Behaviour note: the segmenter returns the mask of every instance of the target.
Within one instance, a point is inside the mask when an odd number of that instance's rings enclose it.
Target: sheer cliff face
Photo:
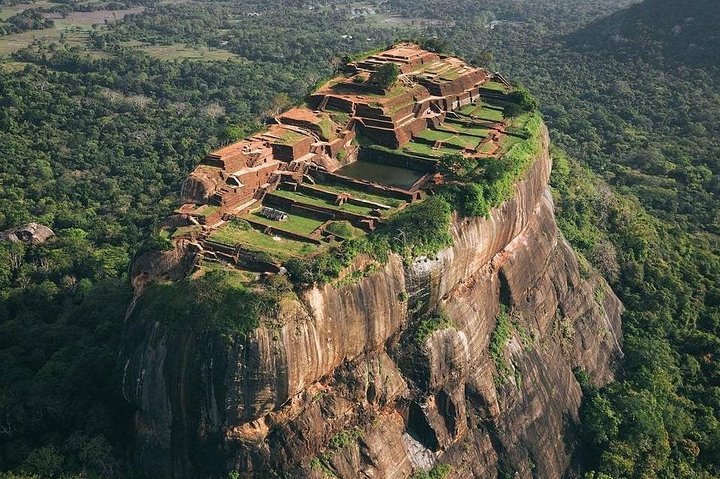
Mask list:
[[[246,472],[252,477],[271,477],[273,471],[291,472],[291,477],[405,478],[438,462],[451,465],[450,477],[494,477],[503,471],[521,477],[560,477],[571,464],[581,391],[572,370],[582,366],[599,385],[611,379],[613,359],[620,354],[620,303],[601,277],[580,271],[575,255],[555,225],[547,183],[551,165],[546,149],[517,187],[515,196],[487,218],[455,219],[452,225],[454,245],[432,259],[420,259],[409,265],[394,257],[382,270],[348,287],[327,286],[306,291],[300,298],[283,301],[280,316],[245,339],[232,340],[168,330],[161,324],[130,322],[122,352],[125,396],[137,407],[137,465],[150,477],[223,477],[231,468]],[[419,308],[444,308],[452,326],[435,331],[422,343],[413,336],[413,322]],[[503,303],[510,335],[499,355],[491,356],[490,344]]]

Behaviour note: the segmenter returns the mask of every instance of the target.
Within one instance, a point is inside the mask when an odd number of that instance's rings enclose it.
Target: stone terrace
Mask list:
[[[502,108],[483,104],[485,95],[501,101],[508,86],[503,80],[482,69],[471,67],[462,60],[426,51],[413,44],[402,44],[346,66],[349,74],[331,80],[310,96],[306,106],[298,106],[278,115],[263,131],[210,153],[189,176],[183,185],[181,195],[184,203],[166,223],[169,237],[183,242],[202,259],[224,261],[253,271],[277,271],[288,256],[306,255],[344,238],[330,232],[333,223],[349,224],[359,232],[371,232],[384,219],[411,203],[422,199],[426,188],[441,179],[437,173],[437,159],[444,154],[456,152],[479,157],[494,153],[503,131]],[[398,64],[402,73],[391,89],[383,90],[369,84],[368,77],[388,61]],[[275,218],[265,217],[263,211],[275,211],[286,213]]]

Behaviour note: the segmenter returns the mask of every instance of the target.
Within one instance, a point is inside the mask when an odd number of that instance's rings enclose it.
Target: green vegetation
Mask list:
[[[597,391],[588,381],[581,381],[586,397],[581,413],[589,467],[601,476],[620,477],[660,476],[662,470],[674,477],[682,477],[680,471],[688,468],[705,469],[719,463],[720,423],[713,411],[717,396],[712,381],[719,376],[717,369],[706,360],[719,353],[717,307],[706,303],[701,298],[717,297],[720,272],[718,253],[705,234],[688,234],[669,227],[646,213],[635,198],[611,193],[606,186],[587,170],[557,150],[554,154],[555,168],[551,179],[558,208],[558,222],[572,244],[607,277],[627,308],[624,318],[624,372],[617,382]],[[701,474],[697,477],[713,477]]]
[[[497,377],[495,378],[496,384],[501,385],[506,382],[511,372],[511,370],[507,363],[504,350],[512,335],[512,327],[506,305],[501,304],[500,309],[496,317],[496,325],[491,334],[489,347],[491,359],[493,360],[497,373]]]
[[[411,479],[445,479],[449,475],[451,471],[451,467],[449,465],[441,463],[437,463],[428,471],[422,471],[414,473],[411,477]]]
[[[360,427],[356,427],[341,432],[333,436],[328,443],[328,448],[335,451],[347,448],[348,447],[353,444],[359,439],[363,437],[364,431]]]
[[[419,346],[422,347],[430,336],[436,331],[437,331],[454,327],[452,320],[444,309],[438,309],[420,319],[417,325],[414,336],[415,343]]]
[[[305,236],[309,236],[314,231],[318,229],[325,221],[289,213],[286,220],[282,221],[278,221],[266,218],[258,212],[254,212],[244,218],[272,227],[276,229],[283,230]]]
[[[452,208],[442,196],[433,196],[421,202],[413,204],[393,216],[373,233],[355,240],[347,241],[339,246],[327,249],[309,258],[293,258],[285,264],[290,278],[297,284],[309,285],[326,283],[338,277],[344,268],[348,267],[357,255],[363,253],[368,254],[382,264],[386,263],[390,252],[399,254],[409,261],[419,256],[431,256],[453,243],[449,228]]]
[[[325,183],[318,183],[317,187],[324,190],[339,193],[346,193],[355,198],[368,201],[382,205],[384,205],[396,208],[406,203],[405,201],[400,199],[377,195],[353,188],[347,185],[335,183],[331,184]]]
[[[299,241],[279,236],[269,235],[255,229],[245,221],[237,219],[229,222],[217,229],[210,235],[209,239],[229,246],[242,245],[243,249],[264,253],[276,261],[283,262],[293,257],[309,254],[317,249],[317,245],[307,242]]]
[[[536,110],[539,106],[538,102],[528,90],[521,86],[517,86],[508,95],[508,103],[504,109],[504,114],[509,117],[516,117],[523,113],[527,113]]]
[[[137,48],[142,51],[148,54],[149,56],[163,60],[173,60],[178,61],[187,59],[201,61],[222,61],[238,59],[237,55],[224,50],[205,47],[200,47],[177,44],[169,45],[142,45]]]
[[[395,84],[400,73],[400,69],[398,65],[394,63],[385,63],[376,71],[371,74],[368,81],[373,85],[386,90]]]
[[[247,289],[243,284],[243,279],[236,273],[223,270],[211,270],[197,279],[187,279],[170,283],[157,282],[150,285],[139,300],[135,311],[137,321],[158,321],[165,326],[199,333],[216,332],[231,340],[252,331],[258,327],[263,316],[272,316],[276,308],[277,298],[270,293]]]
[[[474,59],[484,54],[483,64],[525,84],[539,98],[555,144],[569,153],[563,164],[556,155],[553,177],[560,228],[579,251],[608,277],[628,309],[624,321],[626,359],[618,373],[618,384],[601,390],[583,417],[588,426],[585,443],[591,477],[719,477],[718,426],[718,263],[720,139],[717,30],[719,11],[711,0],[652,0],[611,16],[625,2],[599,1],[537,2],[526,0],[466,0],[437,1],[393,0],[375,5],[380,13],[371,18],[351,16],[349,3],[335,2],[333,7],[272,0],[262,3],[261,16],[249,16],[247,3],[211,2],[162,2],[120,22],[121,11],[73,12],[50,29],[0,36],[0,56],[15,54],[0,65],[0,231],[35,219],[54,228],[58,239],[40,246],[0,245],[0,422],[0,470],[21,476],[131,478],[132,413],[119,391],[120,378],[113,373],[126,307],[132,296],[128,283],[129,262],[158,221],[174,209],[182,180],[209,149],[255,130],[280,95],[299,102],[318,79],[329,77],[345,53],[385,48],[394,38],[443,36],[447,50]],[[168,45],[226,50],[243,61],[168,60],[160,52]],[[458,196],[469,210],[490,195],[481,181],[446,200],[455,206]],[[453,27],[439,22],[410,27],[418,18],[433,19],[440,13]],[[99,4],[64,2],[63,7],[95,9]],[[505,152],[524,140],[507,136],[502,145]],[[484,87],[502,93],[506,88],[496,81]],[[421,146],[429,156],[450,153]],[[491,19],[515,19],[489,28]],[[0,16],[8,19],[7,12],[16,6],[2,5]],[[380,18],[400,18],[379,28]],[[57,7],[36,1],[34,8]]]
[[[313,195],[307,191],[295,192],[284,190],[276,190],[271,194],[289,199],[305,204],[320,206],[341,211],[345,211],[362,215],[370,215],[373,209],[370,207],[358,205],[347,202],[340,206],[329,200],[322,197]]]
[[[523,132],[527,137],[513,142],[503,157],[477,160],[466,158],[458,154],[445,155],[440,161],[440,169],[455,181],[446,185],[440,192],[458,212],[466,216],[486,216],[491,207],[496,207],[512,196],[515,185],[542,149],[541,138],[542,121],[538,113],[530,113],[518,118],[525,124]],[[472,163],[476,162],[479,166]]]
[[[526,170],[541,151],[542,119],[538,113],[527,114],[524,131],[527,134],[527,138],[512,145],[504,155],[498,159],[485,160],[480,175],[485,187],[485,198],[491,206],[498,206],[512,195],[514,186],[518,179],[522,177]]]
[[[346,239],[350,239],[360,237],[364,235],[363,231],[357,228],[353,227],[349,221],[332,221],[327,225],[326,230],[331,233]]]

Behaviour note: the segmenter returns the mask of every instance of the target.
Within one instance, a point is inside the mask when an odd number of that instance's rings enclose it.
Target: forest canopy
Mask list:
[[[712,1],[649,0],[618,12],[631,1],[587,0],[556,2],[521,0],[393,0],[367,4],[270,0],[262,3],[202,2],[121,2],[107,4],[67,2],[22,12],[18,2],[0,2],[0,231],[35,221],[51,226],[57,238],[39,246],[0,242],[0,472],[0,477],[132,477],[132,412],[120,393],[115,350],[132,293],[128,276],[130,261],[150,237],[156,223],[177,205],[181,180],[209,150],[255,130],[278,109],[300,102],[310,89],[339,70],[343,58],[408,38],[435,49],[473,59],[522,83],[539,101],[557,150],[552,181],[561,229],[583,258],[606,276],[624,303],[625,358],[615,384],[599,390],[584,380],[583,433],[587,477],[717,477],[720,473],[720,290],[720,177],[720,95],[717,54],[717,8]],[[118,20],[63,29],[62,16],[74,12],[144,7]],[[478,186],[445,193],[472,214],[486,214],[490,192]],[[449,158],[446,167],[462,175],[462,167]],[[530,97],[518,95],[518,109],[527,108]]]

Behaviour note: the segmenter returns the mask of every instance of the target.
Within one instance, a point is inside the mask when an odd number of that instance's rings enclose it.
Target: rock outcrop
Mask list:
[[[147,477],[226,477],[229,470],[239,470],[242,477],[273,477],[406,478],[437,463],[450,465],[449,478],[495,477],[505,472],[512,477],[560,478],[571,464],[581,391],[572,370],[583,367],[598,385],[611,381],[613,360],[620,354],[620,317],[622,306],[601,276],[580,269],[576,255],[557,229],[547,185],[551,166],[545,135],[545,150],[516,187],[515,196],[485,218],[453,218],[452,229],[454,244],[437,255],[407,264],[395,256],[380,270],[352,285],[315,288],[281,302],[279,314],[245,338],[225,338],[211,334],[195,334],[155,322],[140,322],[131,313],[121,354],[125,397],[137,407],[137,463]],[[416,334],[416,323],[424,311],[443,310],[450,321],[421,341]],[[495,355],[490,351],[500,316],[507,332]]]

